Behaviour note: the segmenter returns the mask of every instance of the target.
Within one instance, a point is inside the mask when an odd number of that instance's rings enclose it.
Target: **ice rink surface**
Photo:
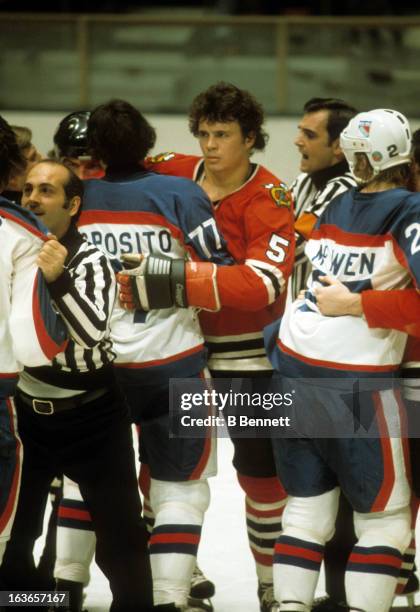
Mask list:
[[[256,594],[257,584],[254,562],[247,543],[245,523],[244,496],[236,480],[236,475],[231,463],[233,448],[230,439],[222,438],[218,440],[218,475],[210,480],[211,492],[211,503],[206,515],[199,552],[199,565],[206,574],[216,585],[216,594],[212,601],[216,612],[260,612]],[[85,606],[89,612],[108,612],[111,596],[107,581],[98,567],[94,563],[91,573],[91,580],[86,590]],[[316,596],[325,595],[323,574],[321,574]],[[395,601],[396,606],[406,606],[406,598],[399,597]],[[420,604],[420,593],[416,597],[416,603]],[[42,545],[38,542],[37,549]]]

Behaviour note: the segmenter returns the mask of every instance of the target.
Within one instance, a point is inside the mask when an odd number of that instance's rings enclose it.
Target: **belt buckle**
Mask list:
[[[51,415],[54,413],[54,409],[53,402],[49,400],[32,399],[32,406],[35,413],[42,415]]]

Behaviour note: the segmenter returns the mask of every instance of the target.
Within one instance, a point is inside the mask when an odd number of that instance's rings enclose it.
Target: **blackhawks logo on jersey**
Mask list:
[[[281,182],[277,185],[270,183],[263,186],[269,190],[270,195],[274,202],[278,207],[285,206],[290,209],[293,201],[292,196],[285,183]]]
[[[154,164],[162,162],[167,161],[175,157],[175,153],[171,152],[164,152],[166,153],[161,153],[155,156],[152,156],[148,158],[148,162],[149,161]]]

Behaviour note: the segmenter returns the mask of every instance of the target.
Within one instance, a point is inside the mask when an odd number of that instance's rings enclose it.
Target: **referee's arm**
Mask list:
[[[57,280],[49,284],[49,290],[59,311],[66,323],[72,338],[76,343],[85,348],[93,348],[107,335],[109,328],[109,322],[116,295],[116,287],[115,274],[109,261],[105,255],[95,247],[85,242],[81,246],[68,267]]]

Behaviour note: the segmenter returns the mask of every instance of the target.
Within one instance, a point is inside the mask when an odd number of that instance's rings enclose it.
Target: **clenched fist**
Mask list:
[[[54,235],[50,234],[49,233],[47,242],[45,242],[40,251],[37,260],[37,266],[40,268],[47,283],[50,283],[54,281],[62,274],[66,258],[68,254],[67,250],[57,239]]]

